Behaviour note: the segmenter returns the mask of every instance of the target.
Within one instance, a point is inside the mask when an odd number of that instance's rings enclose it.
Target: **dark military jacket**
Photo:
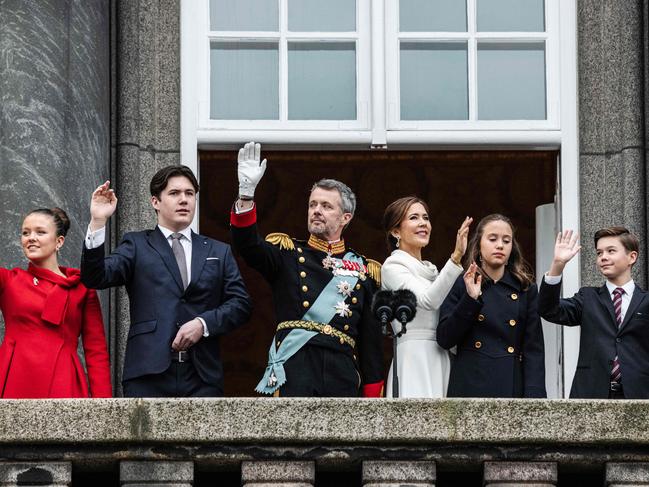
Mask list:
[[[324,267],[323,262],[328,256],[327,252],[313,248],[305,241],[292,239],[284,234],[272,234],[265,240],[258,235],[257,224],[245,226],[231,226],[234,245],[248,265],[260,272],[271,285],[277,323],[301,319],[316,300],[324,288],[334,277],[332,269]],[[383,364],[381,327],[371,313],[371,301],[379,284],[365,272],[351,288],[347,297],[340,295],[340,299],[349,307],[333,315],[328,324],[355,340],[355,349],[337,337],[320,333],[311,338],[306,346],[321,346],[351,355],[357,364],[363,386],[381,383],[383,379]],[[340,260],[348,252],[361,259],[364,267],[368,269],[368,260],[347,247],[343,252],[334,253],[330,256]],[[276,343],[281,342],[291,330],[279,330],[275,337]],[[374,274],[377,279],[381,271],[377,269]]]
[[[533,283],[525,291],[518,280],[506,269],[503,278],[496,283],[489,281],[484,283],[481,297],[477,300],[468,296],[462,275],[458,278],[440,310],[440,320],[437,330],[437,342],[446,349],[457,347],[457,354],[452,364],[448,390],[448,397],[546,397],[545,382],[544,346],[541,322],[537,310],[537,286]]]

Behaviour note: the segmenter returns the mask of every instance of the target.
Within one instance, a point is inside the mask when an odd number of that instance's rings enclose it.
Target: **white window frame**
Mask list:
[[[470,66],[475,66],[476,39],[505,40],[518,39],[545,40],[546,46],[547,121],[399,121],[398,86],[398,0],[357,0],[357,32],[345,37],[344,33],[330,34],[338,40],[357,41],[357,121],[229,121],[209,120],[209,83],[210,40],[236,37],[252,41],[276,40],[279,35],[266,32],[243,32],[219,33],[209,32],[209,0],[181,0],[183,113],[195,120],[191,123],[199,144],[208,147],[238,144],[242,141],[255,139],[265,143],[292,145],[321,144],[347,146],[407,146],[430,147],[481,146],[557,148],[561,143],[560,68],[560,11],[563,7],[559,0],[545,0],[546,33],[444,33],[447,40],[476,35],[469,42]],[[285,57],[287,39],[304,40],[323,39],[329,34],[313,33],[296,35],[287,32],[286,17],[287,0],[279,0],[281,24],[279,37],[284,44],[280,51]],[[280,69],[280,94],[282,108],[287,104],[287,83],[285,70]],[[476,0],[467,0],[470,30],[473,30]],[[475,71],[470,67],[470,86],[475,86]],[[471,89],[473,100],[470,106],[475,106],[475,90]],[[408,33],[401,36],[416,38],[417,34]],[[185,107],[185,100],[194,106]]]
[[[560,130],[559,86],[560,82],[558,66],[559,62],[558,21],[559,9],[558,0],[545,0],[545,32],[476,32],[476,16],[477,0],[467,0],[467,32],[399,32],[399,0],[387,0],[386,5],[386,40],[386,53],[387,65],[395,67],[387,72],[387,108],[388,130],[401,131],[488,131],[539,132],[539,140],[546,140],[547,136],[543,132]],[[439,42],[462,42],[467,44],[468,60],[469,120],[434,120],[426,121],[400,120],[400,40],[408,41]],[[477,45],[482,41],[526,43],[545,43],[546,103],[546,120],[477,120]],[[399,140],[399,135],[395,134],[394,139]]]
[[[202,62],[198,62],[198,90],[202,95],[199,104],[199,127],[205,131],[248,131],[252,130],[281,131],[326,131],[369,130],[370,122],[369,110],[370,104],[370,45],[369,0],[356,0],[356,32],[289,32],[288,27],[287,0],[279,0],[279,32],[249,31],[238,31],[218,32],[210,30],[209,0],[196,1],[200,6],[197,10],[198,31],[205,33],[202,40],[198,39],[199,45],[198,51]],[[279,120],[218,120],[210,119],[210,46],[212,41],[225,41],[234,39],[249,42],[279,43]],[[354,43],[356,55],[356,120],[288,120],[288,42],[310,42]]]

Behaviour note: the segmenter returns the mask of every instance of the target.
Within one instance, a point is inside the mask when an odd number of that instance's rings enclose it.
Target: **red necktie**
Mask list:
[[[622,301],[622,296],[625,292],[623,288],[617,287],[613,292],[613,303],[617,325],[618,329],[622,323],[621,315]],[[618,355],[616,355],[613,361],[613,365],[611,373],[611,380],[614,382],[621,382],[621,371],[620,364],[618,359]]]

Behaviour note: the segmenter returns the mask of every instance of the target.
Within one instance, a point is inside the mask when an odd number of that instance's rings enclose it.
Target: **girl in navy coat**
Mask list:
[[[456,356],[451,367],[448,391],[448,397],[546,397],[543,334],[537,307],[537,290],[530,267],[524,259],[514,236],[514,228],[508,217],[492,213],[481,220],[469,244],[466,259],[470,264],[467,272],[457,279],[453,288],[442,305],[440,321],[437,330],[437,343],[448,350],[456,346]]]

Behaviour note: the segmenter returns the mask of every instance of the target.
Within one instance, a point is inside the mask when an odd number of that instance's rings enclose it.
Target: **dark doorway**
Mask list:
[[[264,151],[262,156],[268,159],[268,169],[256,193],[260,233],[283,232],[300,239],[306,238],[306,207],[310,188],[315,181],[324,177],[339,179],[347,184],[355,191],[358,201],[357,212],[344,236],[349,246],[375,260],[382,261],[388,256],[384,236],[380,226],[383,212],[388,204],[399,197],[415,194],[425,199],[431,208],[432,239],[423,257],[441,267],[452,252],[456,230],[466,214],[474,217],[475,221],[490,213],[499,212],[509,216],[517,227],[517,236],[527,258],[533,266],[535,259],[535,206],[555,201],[557,152],[553,151],[310,151]],[[239,265],[254,302],[254,312],[250,323],[223,339],[222,348],[225,370],[225,396],[255,396],[254,389],[263,372],[275,324],[270,290],[259,274],[249,268],[240,260]],[[200,232],[229,243],[229,212],[237,193],[236,151],[200,151]],[[389,358],[390,346],[386,342],[386,362]]]

